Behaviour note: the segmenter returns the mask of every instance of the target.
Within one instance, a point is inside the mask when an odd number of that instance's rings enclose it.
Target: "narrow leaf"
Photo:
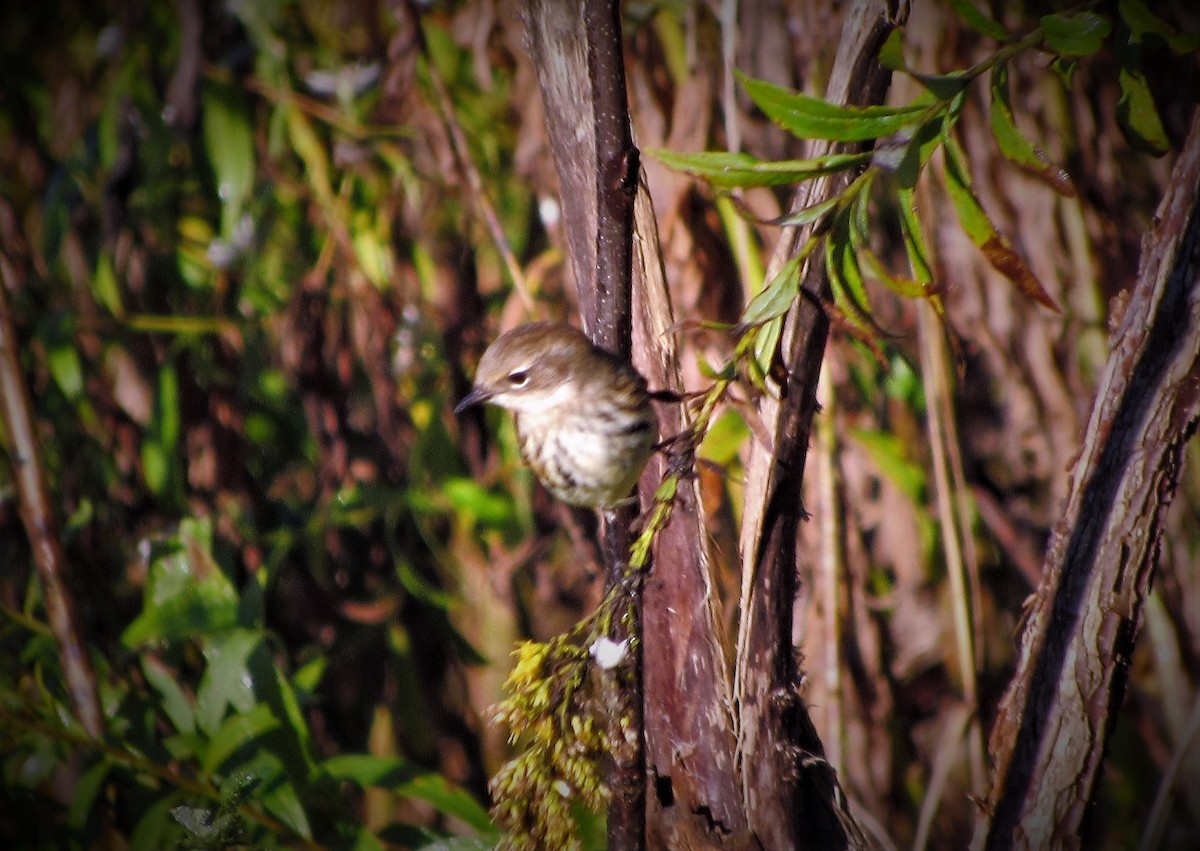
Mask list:
[[[398,795],[423,800],[433,805],[439,812],[455,817],[474,829],[483,832],[494,832],[496,829],[487,812],[472,796],[460,787],[453,786],[439,774],[427,773],[396,790]]]
[[[762,81],[738,75],[749,96],[766,115],[785,129],[801,138],[816,138],[841,141],[863,141],[886,136],[915,121],[928,107],[924,104],[912,104],[902,107],[871,106],[861,107],[841,106]]]
[[[843,199],[838,196],[792,212],[772,220],[768,223],[781,226],[799,226],[815,221],[837,206]]]
[[[312,830],[305,809],[293,784],[289,782],[282,782],[261,793],[260,800],[265,809],[293,830],[296,834],[305,839],[312,839]]]
[[[834,173],[856,166],[869,160],[870,153],[836,154],[810,159],[775,161],[764,161],[745,153],[734,152],[681,153],[652,148],[647,153],[674,169],[687,172],[706,180],[719,188],[758,187],[795,184],[815,177]]]
[[[223,238],[230,239],[241,216],[243,207],[253,188],[256,174],[255,152],[252,123],[247,105],[233,87],[212,83],[205,89],[203,101],[203,134],[206,153],[216,178],[218,195],[222,203],[221,232]]]
[[[779,271],[771,282],[750,301],[743,313],[740,325],[743,328],[764,323],[785,313],[799,292],[800,257],[793,257]]]
[[[363,788],[376,787],[393,790],[415,778],[422,772],[406,761],[397,757],[350,753],[336,755],[325,760],[321,765],[325,772],[335,780],[350,781]]]
[[[932,284],[933,278],[928,249],[919,220],[916,215],[913,189],[902,189],[897,192],[898,209],[904,243],[909,260],[910,268],[915,279],[924,284]]]
[[[1068,197],[1074,197],[1075,190],[1066,171],[1049,160],[1040,148],[1034,145],[1016,126],[1009,95],[1007,66],[1001,63],[993,70],[991,82],[991,129],[1001,151],[1008,159],[1045,181],[1061,194]]]
[[[86,824],[96,799],[112,766],[107,758],[103,758],[93,765],[75,780],[68,815],[68,823],[74,830],[81,830]]]
[[[974,194],[965,155],[954,138],[946,134],[944,146],[947,154],[945,171],[948,192],[963,229],[982,252],[991,265],[1011,280],[1023,294],[1056,311],[1058,307],[1025,262],[1006,239],[999,233]]]
[[[227,718],[212,738],[202,760],[203,771],[211,773],[220,767],[238,750],[266,732],[279,726],[279,722],[266,704],[257,704],[250,711]]]

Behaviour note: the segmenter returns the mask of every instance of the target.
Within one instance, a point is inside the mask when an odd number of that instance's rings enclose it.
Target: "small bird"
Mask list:
[[[520,326],[500,336],[482,355],[472,391],[455,407],[456,414],[477,403],[486,402],[512,411],[522,458],[551,494],[571,505],[611,509],[625,502],[654,449],[658,425],[644,379],[631,367],[589,341],[583,333],[568,324],[541,322]]]

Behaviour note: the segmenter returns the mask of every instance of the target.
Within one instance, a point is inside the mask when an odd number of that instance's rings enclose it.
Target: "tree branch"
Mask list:
[[[817,381],[830,323],[821,305],[832,298],[822,263],[808,263],[801,295],[785,320],[781,350],[788,377],[762,398],[758,414],[771,433],[769,445],[754,441],[748,468],[741,538],[743,580],[734,692],[740,713],[738,749],[746,808],[752,829],[765,847],[863,848],[867,842],[849,814],[834,771],[823,758],[823,748],[799,693],[800,673],[794,651],[792,628],[796,580],[795,543],[802,512],[800,501],[802,478],[816,402]],[[873,103],[881,99],[890,78],[875,58],[887,34],[907,18],[908,3],[858,0],[848,14],[826,97],[834,103]],[[854,175],[842,174],[805,184],[797,194],[792,209],[808,206],[844,190]],[[766,275],[768,281],[807,240],[810,229],[793,228],[783,233]],[[837,146],[819,141],[812,146],[811,157],[833,152]]]
[[[546,110],[553,153],[560,178],[562,201],[584,325],[594,343],[628,362],[631,348],[631,248],[634,202],[638,186],[639,155],[631,140],[618,0],[583,0],[577,3],[526,0],[526,18]],[[629,652],[623,664],[604,673],[612,764],[607,781],[611,795],[608,817],[609,847],[616,849],[645,848],[646,783],[642,685],[641,591],[636,585],[614,640],[630,639]],[[630,527],[638,511],[631,507],[605,513],[603,539],[608,587],[627,583]]]
[[[48,621],[58,646],[65,680],[75,715],[88,735],[100,740],[105,727],[96,680],[76,615],[76,608],[66,578],[66,567],[56,521],[40,465],[41,455],[27,388],[22,375],[18,355],[18,345],[7,301],[6,282],[17,280],[17,275],[7,258],[0,257],[0,367],[0,411],[9,439],[9,449],[22,519],[37,568]]]
[[[1200,419],[1200,150],[1200,117],[1197,113],[1150,232],[1143,238],[1141,268],[1104,371],[1064,511],[1048,551],[1042,581],[1029,606],[1017,669],[990,737],[997,763],[992,788],[978,820],[972,847],[978,849],[1077,846],[1087,809],[1096,791],[1096,778],[1123,694],[1149,583],[1159,550],[1167,508],[1176,491],[1184,447]]]

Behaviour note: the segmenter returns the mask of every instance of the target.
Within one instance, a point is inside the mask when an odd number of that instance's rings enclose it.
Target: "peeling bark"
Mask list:
[[[1049,548],[1042,582],[1028,606],[1017,672],[1005,697],[990,740],[997,761],[992,789],[977,821],[973,849],[1081,848],[1085,815],[1094,798],[1103,756],[1124,692],[1131,657],[1162,536],[1165,511],[1176,491],[1184,447],[1200,416],[1200,114],[1194,120],[1152,228],[1143,240],[1140,270],[1103,374],[1066,504]]]

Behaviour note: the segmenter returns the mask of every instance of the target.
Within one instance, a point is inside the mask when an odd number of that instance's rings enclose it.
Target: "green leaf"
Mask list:
[[[770,374],[781,337],[784,320],[782,316],[778,316],[758,327],[755,333],[753,343],[753,363],[758,369],[752,376],[755,381],[756,386],[765,386],[765,376]]]
[[[162,495],[168,483],[170,466],[169,461],[169,455],[157,441],[152,438],[146,438],[142,443],[140,451],[143,475],[148,489],[156,496]]]
[[[492,834],[496,829],[486,809],[470,794],[462,788],[452,785],[440,774],[428,773],[416,778],[396,790],[396,795],[423,800],[432,805],[437,811],[460,820],[475,830]]]
[[[769,223],[780,226],[798,226],[810,223],[818,219],[844,201],[840,195],[829,199],[787,214],[773,220]]]
[[[1075,191],[1065,170],[1052,163],[1039,148],[1023,135],[1016,125],[1009,96],[1007,66],[1001,63],[993,69],[991,81],[991,104],[990,115],[992,132],[1002,153],[1013,162],[1044,180],[1064,196],[1074,197]]]
[[[188,734],[195,732],[195,714],[191,702],[185,694],[178,681],[175,672],[170,670],[155,656],[147,654],[142,657],[141,662],[142,670],[148,684],[159,693],[164,714],[179,733]]]
[[[1041,27],[1044,33],[1046,46],[1061,56],[1075,57],[1091,55],[1099,51],[1112,28],[1111,21],[1105,16],[1092,12],[1085,11],[1075,15],[1051,14],[1041,18]]]
[[[222,84],[212,83],[205,88],[203,99],[203,134],[205,149],[217,183],[217,191],[222,203],[221,234],[225,240],[232,239],[246,201],[253,190],[256,168],[253,129],[249,106],[236,88]]]
[[[745,153],[723,152],[682,153],[650,148],[647,153],[672,168],[689,173],[706,180],[718,188],[758,187],[795,184],[812,178],[841,171],[869,161],[870,153],[836,154],[810,159],[775,161],[764,161]]]
[[[1116,52],[1118,67],[1118,77],[1121,93],[1116,112],[1119,123],[1127,139],[1137,147],[1154,155],[1161,155],[1169,151],[1171,146],[1141,66],[1140,45],[1131,43],[1119,48]]]
[[[180,405],[177,373],[171,363],[165,363],[159,371],[159,377],[155,416],[152,426],[166,452],[173,453],[177,447],[180,431]]]
[[[211,556],[211,527],[208,522],[187,520],[181,523],[177,543],[173,551],[157,559],[151,567],[142,611],[122,635],[122,642],[131,649],[147,641],[164,641],[193,638],[199,635],[226,629],[237,625],[238,609],[238,596],[232,585]]]
[[[944,74],[928,74],[909,71],[910,75],[919,82],[940,101],[949,101],[963,94],[971,79],[961,71],[951,72]]]
[[[1000,24],[990,17],[979,10],[971,0],[949,0],[950,6],[963,22],[976,31],[982,34],[1001,41],[1009,41],[1013,36]]]
[[[947,134],[945,138],[947,190],[964,231],[982,252],[990,264],[1012,281],[1024,295],[1056,311],[1058,307],[1022,258],[1013,249],[1010,243],[999,233],[975,196],[965,155],[954,138]]]
[[[874,251],[871,246],[870,233],[870,223],[867,216],[867,206],[869,199],[869,186],[865,186],[856,201],[850,222],[851,226],[850,236],[852,247],[857,256],[866,266],[870,274],[894,292],[905,298],[934,298],[937,292],[930,284],[892,273]]]
[[[485,809],[466,791],[450,784],[440,775],[420,770],[401,758],[364,754],[343,754],[329,758],[322,763],[322,768],[333,779],[353,782],[362,787],[374,787],[387,789],[402,797],[418,798],[434,805],[440,812],[460,819],[473,828],[482,831],[493,831],[494,827]]]
[[[904,27],[895,27],[889,33],[880,49],[878,57],[880,63],[888,70],[900,72],[908,70],[903,50],[904,46]]]
[[[916,506],[923,506],[927,482],[923,468],[908,458],[904,442],[896,435],[880,431],[860,430],[851,430],[851,436],[864,450],[883,476],[895,486]]]
[[[781,316],[787,311],[799,292],[799,275],[801,262],[799,257],[793,257],[779,271],[768,285],[753,297],[743,312],[740,324],[741,328],[761,324]]]
[[[117,317],[122,317],[125,313],[116,276],[111,257],[108,252],[101,252],[98,258],[96,269],[91,280],[91,287],[93,295],[97,301]]]
[[[740,74],[739,78],[750,97],[766,115],[785,129],[801,138],[816,138],[849,142],[868,140],[890,135],[903,127],[913,124],[929,106],[925,104],[912,104],[901,107],[874,106],[856,107],[838,105]]]
[[[47,350],[48,367],[58,387],[69,400],[76,401],[83,395],[83,372],[81,360],[72,339],[68,339],[65,343],[55,345]]]
[[[75,780],[67,821],[73,829],[80,830],[85,826],[97,796],[100,792],[112,766],[108,759],[104,758],[93,765]]]
[[[266,810],[293,830],[296,834],[305,839],[312,839],[312,830],[305,811],[296,789],[292,783],[283,781],[268,788],[259,794],[259,799]]]
[[[938,115],[916,128],[907,128],[893,137],[878,144],[872,158],[872,165],[893,174],[901,187],[912,188],[932,155],[940,145],[946,128],[954,123],[957,117],[956,111],[949,111]]]
[[[375,787],[393,790],[411,781],[424,772],[405,760],[396,757],[357,753],[334,755],[320,765],[331,778],[342,781],[350,781],[364,788]]]
[[[750,430],[743,417],[735,408],[731,408],[720,415],[708,430],[697,452],[697,456],[723,466],[731,464],[738,458],[742,445],[750,434]]]
[[[844,211],[824,242],[826,268],[834,303],[850,324],[872,348],[877,348],[877,335],[874,322],[869,313],[869,304],[863,286],[861,274],[849,240],[847,219],[850,212]]]
[[[331,188],[329,162],[326,150],[306,114],[297,106],[289,105],[286,110],[286,120],[289,139],[295,152],[305,165],[305,176],[317,199],[324,205],[331,203],[333,195]]]
[[[177,806],[182,797],[178,793],[165,795],[152,802],[138,820],[130,836],[129,845],[130,851],[159,851],[164,848],[175,847],[175,843],[168,841],[168,835],[173,829],[169,816],[173,807]]]
[[[468,515],[481,524],[492,526],[501,526],[516,520],[516,505],[509,493],[492,493],[474,479],[462,477],[446,478],[441,485],[442,491],[449,500],[455,513]]]
[[[207,664],[197,691],[196,704],[196,717],[200,729],[213,736],[217,732],[229,706],[236,711],[247,712],[255,706],[256,700],[253,677],[249,669],[249,658],[263,641],[263,634],[257,630],[233,629],[204,637],[203,650]]]
[[[278,727],[279,723],[267,705],[258,703],[250,711],[231,716],[226,719],[211,739],[202,760],[202,768],[207,775],[219,769],[235,752],[265,733]]]
[[[1119,0],[1118,5],[1119,14],[1130,30],[1135,41],[1143,41],[1146,35],[1156,36],[1163,40],[1174,53],[1181,54],[1192,52],[1200,48],[1200,33],[1180,34],[1177,29],[1150,10],[1142,0]]]

